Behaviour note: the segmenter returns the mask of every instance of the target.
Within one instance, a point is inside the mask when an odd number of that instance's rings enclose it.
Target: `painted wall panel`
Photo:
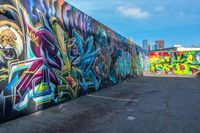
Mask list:
[[[62,0],[6,0],[8,1],[0,0],[0,85],[0,122],[7,120],[45,108],[75,98],[84,94],[99,90],[99,89],[113,85],[128,77],[141,76],[143,73],[143,63],[141,53],[136,51],[136,45],[120,35]]]
[[[200,71],[200,51],[165,51],[163,52],[151,52],[149,53],[150,61],[150,68],[151,72],[161,74],[167,74],[186,75],[195,75],[199,73]]]

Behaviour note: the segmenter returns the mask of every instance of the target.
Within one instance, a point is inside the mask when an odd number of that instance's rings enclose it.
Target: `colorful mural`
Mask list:
[[[160,52],[151,52],[149,53],[150,59],[150,68],[151,72],[156,73],[164,74],[168,74],[187,75],[195,75],[199,73],[200,71],[200,51],[164,51]]]
[[[118,34],[62,0],[8,0],[4,1],[0,1],[0,85],[0,122],[45,108],[77,97],[90,92],[98,90],[105,86],[111,86],[130,76],[142,75],[142,62],[140,53],[136,49],[136,45]]]

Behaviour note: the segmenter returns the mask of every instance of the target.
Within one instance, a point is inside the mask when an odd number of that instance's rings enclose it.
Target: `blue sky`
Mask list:
[[[187,46],[196,45],[200,47],[200,0],[64,0],[66,1],[102,23],[106,25],[115,31],[119,33],[127,38],[131,38],[139,45],[141,45],[143,39],[148,39],[150,44],[154,44],[154,41],[158,39],[164,39],[166,47],[170,47],[176,44],[182,44],[183,46]]]

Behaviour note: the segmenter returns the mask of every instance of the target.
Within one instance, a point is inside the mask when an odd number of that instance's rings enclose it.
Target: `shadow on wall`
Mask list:
[[[26,114],[72,99],[90,92],[99,90],[100,88],[113,85],[128,77],[141,76],[143,72],[142,57],[136,50],[136,45],[130,42],[126,39],[85,14],[62,0],[49,2],[48,1],[28,0],[12,0],[8,1],[1,1],[0,10],[0,81],[1,85],[0,92],[0,122]]]

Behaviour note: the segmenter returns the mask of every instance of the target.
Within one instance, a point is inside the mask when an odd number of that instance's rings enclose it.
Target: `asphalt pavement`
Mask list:
[[[4,123],[0,125],[0,133],[200,133],[200,79],[192,77],[180,77],[168,76],[168,77],[148,75],[148,76],[136,79],[127,80],[115,86],[109,88],[103,89],[99,91],[73,100],[23,117]]]

